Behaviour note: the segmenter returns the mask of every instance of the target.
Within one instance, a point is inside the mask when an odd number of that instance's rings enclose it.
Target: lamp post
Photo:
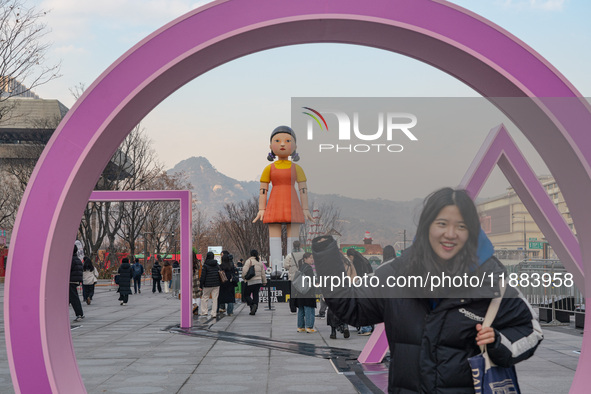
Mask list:
[[[177,245],[177,241],[175,235],[175,231],[171,232],[174,242],[174,246],[173,255],[176,257],[172,259],[176,261],[177,261],[176,258]]]
[[[523,219],[523,247],[524,259],[528,258],[527,257],[527,247],[526,228],[526,217],[524,216],[518,216],[512,215],[513,217],[513,219]]]
[[[144,267],[147,267],[147,261],[148,263],[147,256],[147,239],[146,235],[150,234],[154,234],[151,232],[145,232],[143,233],[144,243]]]

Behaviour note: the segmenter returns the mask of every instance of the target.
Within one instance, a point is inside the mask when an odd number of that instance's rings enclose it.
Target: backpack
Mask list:
[[[142,268],[140,264],[134,264],[133,267],[133,276],[136,277],[141,276],[142,272]]]

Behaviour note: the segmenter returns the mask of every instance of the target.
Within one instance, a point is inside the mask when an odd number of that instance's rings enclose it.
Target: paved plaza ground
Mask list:
[[[90,306],[83,303],[85,318],[81,323],[73,322],[71,331],[78,364],[88,393],[210,393],[233,392],[269,393],[304,392],[367,393],[380,392],[386,377],[383,365],[364,368],[351,360],[363,347],[369,337],[356,335],[354,328],[349,339],[329,339],[330,329],[324,320],[316,320],[317,333],[296,333],[296,315],[291,314],[287,304],[274,304],[275,311],[268,311],[262,304],[254,317],[243,304],[237,304],[234,316],[217,319],[195,318],[196,326],[188,336],[170,329],[180,322],[180,302],[169,294],[151,294],[151,288],[144,286],[142,294],[131,295],[128,305],[120,306],[114,288],[106,284],[97,288],[94,300]],[[518,374],[523,394],[546,393],[568,393],[577,364],[583,333],[572,325],[564,327],[544,327],[545,339],[534,357],[518,365]],[[0,393],[14,393],[6,355],[2,313],[0,330]],[[0,294],[3,308],[4,285],[0,283]],[[70,321],[75,317],[70,306]]]

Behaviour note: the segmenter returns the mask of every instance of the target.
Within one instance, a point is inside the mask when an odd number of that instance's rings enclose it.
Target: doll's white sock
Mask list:
[[[269,263],[272,268],[275,264],[276,265],[280,266],[281,264],[282,250],[281,237],[270,237],[270,256]]]

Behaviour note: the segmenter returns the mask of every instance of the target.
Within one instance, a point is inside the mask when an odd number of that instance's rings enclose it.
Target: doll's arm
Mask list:
[[[300,198],[303,211],[304,215],[307,220],[314,221],[314,220],[309,210],[308,201],[308,197],[307,184],[304,180],[303,182],[298,182],[298,187],[300,194]]]
[[[254,218],[253,223],[254,223],[259,220],[263,220],[264,215],[266,207],[267,199],[267,194],[269,186],[269,183],[263,182],[261,182],[260,185],[259,206],[259,210],[257,216]]]

